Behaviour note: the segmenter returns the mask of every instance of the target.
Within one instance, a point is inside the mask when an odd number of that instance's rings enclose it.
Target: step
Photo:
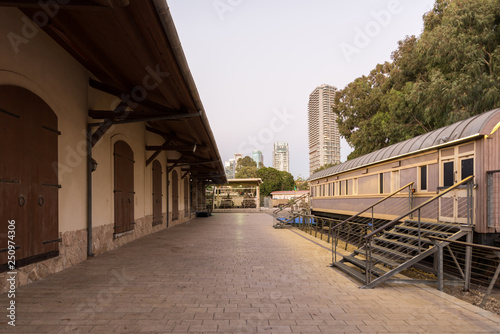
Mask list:
[[[393,260],[382,256],[383,255],[377,254],[373,254],[372,252],[371,257],[376,261],[386,265],[391,268],[395,268],[402,264]],[[364,249],[356,249],[358,250],[354,250],[354,254],[359,254],[365,256],[366,256],[366,253]]]
[[[430,229],[422,228],[421,226],[420,231],[421,235],[428,234],[435,236],[440,236],[446,238],[452,235],[457,232],[437,231],[435,231]],[[395,230],[404,230],[410,232],[414,232],[418,235],[418,227],[409,226],[401,225],[397,225],[399,226],[395,226]]]
[[[366,282],[366,278],[365,274],[358,270],[341,262],[335,262],[331,264],[333,265],[332,266],[337,268],[350,276],[355,278],[359,281],[363,283],[364,283]]]
[[[415,256],[409,254],[403,253],[399,251],[387,248],[380,245],[373,245],[372,243],[371,247],[372,249],[386,254],[391,254],[389,255],[394,256],[400,259],[407,260],[408,260]],[[388,256],[383,256],[386,257]]]
[[[359,267],[364,270],[366,269],[367,265],[367,261],[365,260],[360,259],[350,255],[348,256],[344,256],[342,261],[340,262],[348,262],[353,264]],[[380,276],[386,274],[386,271],[374,266],[372,266],[371,270],[373,274]]]
[[[388,231],[384,233],[384,235],[388,235],[399,238],[411,240],[412,241],[416,243],[412,245],[418,244],[419,239],[417,235],[406,234],[393,231]],[[420,240],[423,248],[427,245],[433,245],[433,244],[429,239],[425,238],[424,233],[421,232],[421,236]]]
[[[458,224],[442,222],[433,222],[421,221],[420,223],[421,227],[427,228],[429,226],[442,228],[446,228],[446,231],[453,231],[457,232],[460,231],[460,227]],[[405,224],[414,226],[418,227],[418,221],[409,219],[404,221]]]
[[[389,244],[413,251],[418,253],[419,251],[418,245],[413,245],[408,243],[397,241],[399,240],[386,238],[383,235],[382,237],[378,237],[374,238],[375,242],[377,242],[377,245],[382,246],[380,243]]]

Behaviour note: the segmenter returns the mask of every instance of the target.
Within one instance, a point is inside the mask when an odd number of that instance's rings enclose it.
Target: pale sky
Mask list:
[[[289,142],[290,153],[290,172],[296,177],[300,175],[306,179],[309,175],[307,108],[309,94],[318,86],[325,83],[341,89],[358,77],[367,74],[379,63],[390,61],[390,55],[397,47],[397,42],[409,35],[420,35],[423,28],[422,15],[433,8],[434,0],[264,0],[167,0],[189,65],[204,106],[222,158],[225,162],[236,153],[250,156],[253,149],[259,149],[263,152],[265,167],[272,166],[273,143],[277,141]],[[342,163],[351,151],[345,140],[341,139]]]

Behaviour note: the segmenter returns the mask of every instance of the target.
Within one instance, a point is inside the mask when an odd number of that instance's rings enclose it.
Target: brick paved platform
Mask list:
[[[1,295],[3,317],[0,321],[0,333],[320,333],[500,333],[500,317],[428,287],[409,285],[387,285],[370,290],[359,289],[357,284],[328,266],[331,261],[330,252],[319,245],[319,241],[299,232],[272,229],[272,217],[265,214],[227,213],[197,219],[141,239],[35,283],[17,289],[16,329],[6,325],[7,295]]]

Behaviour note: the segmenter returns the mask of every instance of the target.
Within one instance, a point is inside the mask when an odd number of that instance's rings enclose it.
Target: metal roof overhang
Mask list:
[[[191,173],[192,177],[215,183],[225,183],[227,179],[214,137],[183,52],[175,27],[165,0],[104,0],[82,1],[75,0],[60,4],[47,12],[34,0],[4,1],[0,0],[0,6],[16,6],[35,22],[34,17],[48,17],[49,21],[38,23],[42,29],[86,68],[93,76],[89,84],[94,88],[116,96],[121,99],[121,104],[113,110],[89,110],[89,116],[99,122],[106,123],[93,135],[96,142],[107,129],[105,125],[135,122],[145,122],[147,130],[162,136],[165,140],[164,145],[145,148],[152,153],[148,162],[152,161],[151,157],[165,150],[179,151],[181,158],[169,162],[189,170],[190,164],[196,164]]]

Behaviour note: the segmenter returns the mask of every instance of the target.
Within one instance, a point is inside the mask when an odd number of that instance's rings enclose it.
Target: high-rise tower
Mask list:
[[[340,138],[338,128],[336,121],[337,117],[332,110],[334,103],[334,96],[336,88],[327,84],[323,84],[315,89],[309,96],[308,111],[309,156],[309,163],[310,175],[316,169],[326,164],[335,164],[340,163]]]
[[[273,153],[273,168],[277,169],[277,170],[289,172],[289,148],[288,143],[284,142],[277,142],[274,144]]]

